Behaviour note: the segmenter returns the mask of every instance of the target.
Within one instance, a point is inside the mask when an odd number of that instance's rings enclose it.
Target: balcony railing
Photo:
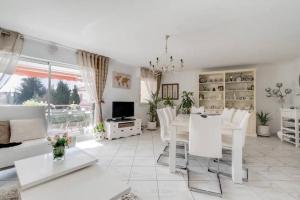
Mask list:
[[[49,109],[47,113],[48,125],[48,127],[49,133],[54,132],[52,133],[59,132],[67,132],[72,135],[81,134],[89,132],[93,129],[94,113],[94,106],[92,105],[80,106],[82,105],[51,105],[50,108],[50,115],[48,115]]]

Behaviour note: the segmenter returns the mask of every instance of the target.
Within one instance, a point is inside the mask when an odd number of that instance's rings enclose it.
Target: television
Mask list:
[[[134,102],[112,102],[112,118],[121,118],[123,119],[127,117],[133,117],[134,115]]]

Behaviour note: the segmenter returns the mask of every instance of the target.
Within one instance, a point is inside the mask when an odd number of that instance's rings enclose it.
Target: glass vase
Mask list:
[[[65,152],[65,146],[56,146],[58,147],[53,147],[53,157],[54,161],[64,160]]]

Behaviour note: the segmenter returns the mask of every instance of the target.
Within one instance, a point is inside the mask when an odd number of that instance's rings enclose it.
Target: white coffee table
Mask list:
[[[59,177],[91,165],[97,162],[96,158],[77,148],[71,148],[66,150],[65,160],[61,161],[53,161],[53,157],[51,153],[32,157],[20,160],[15,162],[15,165],[20,185],[21,190],[25,190],[29,188]]]
[[[112,171],[105,169],[96,164],[80,170],[56,179],[37,186],[31,188],[21,192],[21,200],[36,200],[40,199],[45,200],[86,200],[84,199],[93,200],[115,200],[119,199],[123,195],[130,192],[130,187],[125,181],[120,181],[118,177]]]
[[[87,199],[92,200],[97,200],[101,199],[110,200],[118,199],[123,195],[131,191],[129,185],[118,178],[115,173],[107,169],[104,169],[96,163],[97,159],[83,151],[77,148],[72,148],[67,150],[65,161],[54,162],[51,154],[47,154],[33,157],[22,160],[16,161],[15,165],[21,188],[21,200],[35,200],[39,199],[48,200],[64,200],[68,199],[77,200]]]

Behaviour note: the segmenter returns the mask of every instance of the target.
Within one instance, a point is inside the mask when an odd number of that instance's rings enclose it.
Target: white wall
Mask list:
[[[125,65],[114,60],[111,60],[109,64],[109,68],[106,86],[103,95],[105,103],[103,105],[103,114],[104,118],[111,118],[112,116],[112,102],[115,101],[133,101],[135,104],[135,116],[142,119],[144,124],[147,120],[147,115],[146,115],[148,107],[147,104],[141,104],[140,101],[140,68]],[[129,74],[130,74],[132,79],[131,82],[131,87],[130,89],[126,89],[114,88],[112,86],[113,81],[112,80],[112,72],[114,71]]]
[[[277,82],[282,82],[284,85],[284,87],[288,87],[293,89],[292,94],[287,98],[286,105],[288,106],[293,105],[300,106],[300,96],[296,96],[296,93],[299,93],[299,89],[298,80],[300,73],[300,58],[298,59],[272,64],[264,64],[248,66],[223,67],[221,68],[199,69],[189,70],[178,72],[172,72],[164,74],[163,78],[162,83],[179,83],[179,90],[180,94],[185,90],[194,92],[195,101],[197,105],[199,98],[199,93],[198,76],[201,71],[228,70],[233,69],[252,68],[256,68],[257,72],[256,88],[257,100],[257,111],[262,110],[266,112],[270,112],[272,116],[271,127],[271,131],[274,133],[280,129],[280,106],[275,99],[271,98],[267,98],[265,94],[265,88],[269,87],[273,88]],[[179,100],[174,102],[178,105],[181,101]]]
[[[109,64],[109,68],[107,80],[106,85],[104,92],[104,99],[105,103],[103,106],[103,114],[105,118],[111,118],[112,114],[112,101],[135,101],[135,115],[143,120],[144,124],[147,120],[147,112],[148,106],[144,104],[140,104],[140,84],[139,80],[140,74],[140,68],[133,66],[129,66],[125,64],[120,63],[115,60],[111,59]],[[47,41],[43,41],[30,38],[25,38],[23,50],[21,55],[37,58],[44,59],[52,61],[60,62],[73,65],[77,65],[76,52],[74,49],[64,47]],[[130,89],[121,89],[112,87],[112,72],[114,71],[130,74],[132,77],[132,83]]]
[[[74,49],[64,47],[51,42],[34,39],[25,37],[23,49],[22,51],[22,55],[37,58],[53,61],[60,62],[73,65],[77,65],[76,52]]]

